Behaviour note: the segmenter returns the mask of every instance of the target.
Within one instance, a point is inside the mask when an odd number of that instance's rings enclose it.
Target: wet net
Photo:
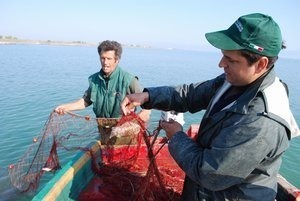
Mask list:
[[[61,168],[61,159],[65,152],[81,150],[79,151],[90,152],[93,160],[92,170],[96,175],[92,180],[90,185],[94,183],[104,183],[104,187],[93,193],[88,192],[88,188],[79,195],[79,200],[115,200],[179,200],[182,189],[184,173],[179,168],[169,154],[167,148],[167,139],[159,136],[160,128],[158,127],[151,132],[147,130],[144,123],[135,113],[118,119],[92,118],[88,116],[82,116],[71,113],[63,115],[59,115],[55,112],[51,113],[40,134],[34,139],[32,144],[25,153],[23,157],[16,163],[9,166],[9,173],[11,184],[21,192],[26,192],[35,190],[39,187],[39,182],[44,173],[49,171],[54,172]],[[90,143],[96,139],[101,141],[99,156],[97,155],[88,148]]]

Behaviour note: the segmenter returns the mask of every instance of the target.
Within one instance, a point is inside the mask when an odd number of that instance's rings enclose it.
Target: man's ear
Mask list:
[[[269,59],[266,57],[265,56],[261,57],[257,62],[256,71],[256,73],[259,73],[264,72],[268,70],[267,67],[268,67]]]

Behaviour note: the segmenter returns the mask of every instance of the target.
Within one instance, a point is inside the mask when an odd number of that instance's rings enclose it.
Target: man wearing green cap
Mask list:
[[[227,30],[214,32],[206,34],[207,40],[214,46],[222,51],[223,56],[219,63],[219,67],[224,69],[224,73],[208,81],[175,87],[166,87],[146,88],[143,93],[127,95],[121,104],[123,114],[128,114],[132,105],[140,105],[147,110],[153,108],[167,111],[172,110],[179,112],[189,112],[193,113],[206,110],[202,120],[198,134],[195,140],[191,139],[182,129],[181,125],[175,121],[161,121],[160,125],[166,132],[169,142],[169,151],[178,164],[186,174],[182,196],[182,200],[190,201],[197,200],[205,201],[238,200],[275,201],[277,189],[277,176],[281,163],[282,154],[288,148],[291,137],[299,134],[299,129],[290,110],[287,87],[275,74],[274,65],[283,46],[280,29],[276,22],[269,16],[263,14],[255,13],[239,17]]]

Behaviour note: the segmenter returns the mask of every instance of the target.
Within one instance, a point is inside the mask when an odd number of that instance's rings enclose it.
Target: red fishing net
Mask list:
[[[179,168],[169,154],[167,147],[167,139],[158,136],[160,129],[156,128],[153,132],[149,132],[145,127],[144,123],[135,113],[125,116],[120,119],[106,119],[85,117],[69,113],[64,115],[60,115],[52,113],[38,137],[33,139],[33,143],[21,159],[16,164],[9,166],[9,174],[13,185],[21,191],[29,191],[37,188],[41,177],[45,171],[57,171],[60,167],[60,157],[64,151],[78,150],[91,152],[94,163],[92,168],[96,175],[84,191],[79,196],[78,200],[112,200],[116,201],[120,200],[179,200],[180,194],[182,190],[184,173]],[[88,147],[88,143],[101,137],[101,155],[96,157]]]
[[[99,133],[97,127],[97,122],[88,117],[79,116],[74,114],[59,115],[53,112],[49,117],[39,135],[34,138],[32,143],[23,156],[16,163],[9,166],[9,173],[12,185],[22,192],[24,192],[37,189],[41,177],[45,172],[50,171],[54,172],[61,167],[59,158],[60,155],[64,156],[67,151],[86,150],[87,145],[91,142],[91,140],[99,137]]]

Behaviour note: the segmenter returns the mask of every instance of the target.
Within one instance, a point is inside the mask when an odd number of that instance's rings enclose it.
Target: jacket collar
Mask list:
[[[265,89],[272,84],[275,80],[276,74],[275,76],[275,71],[273,68],[267,72],[255,81],[252,83],[250,85],[246,90],[235,102],[231,104],[232,106],[235,105],[235,107],[231,107],[231,111],[240,113],[244,114],[248,112],[249,105],[252,101],[257,95],[257,94]]]
[[[230,111],[239,113],[244,114],[248,112],[248,107],[252,100],[256,97],[258,93],[262,91],[269,86],[275,81],[275,72],[273,68],[267,72],[255,81],[249,85],[249,86],[241,96],[235,101],[231,103],[222,109],[229,109]],[[228,82],[225,80],[221,88],[218,91],[210,104],[208,108],[210,110],[219,99],[232,85]],[[209,115],[209,112],[205,114],[208,114],[205,116]],[[225,79],[225,75],[224,78]]]

